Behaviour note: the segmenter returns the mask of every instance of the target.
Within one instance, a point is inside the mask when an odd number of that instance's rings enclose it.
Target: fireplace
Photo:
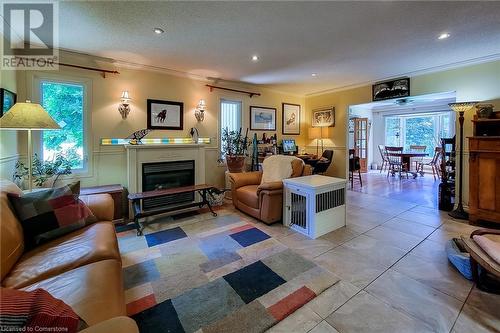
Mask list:
[[[149,191],[173,188],[194,185],[195,183],[195,160],[187,160],[185,161],[159,162],[142,164],[142,191]],[[194,193],[187,193],[185,194],[175,194],[157,198],[145,199],[143,202],[143,209],[148,210],[156,207],[160,207],[164,208],[170,206],[194,201]]]

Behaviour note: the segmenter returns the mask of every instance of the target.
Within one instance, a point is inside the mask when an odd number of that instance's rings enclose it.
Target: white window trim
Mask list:
[[[219,103],[218,107],[219,109],[218,124],[218,154],[219,158],[221,156],[222,142],[222,110],[221,105],[223,102],[227,102],[238,103],[240,106],[240,125],[243,129],[244,116],[243,118],[243,101],[241,100],[234,99],[222,97],[219,99]],[[224,166],[225,164],[225,158],[224,160]]]
[[[85,77],[81,77],[51,73],[43,73],[37,72],[31,75],[31,90],[32,102],[41,103],[40,86],[42,81],[52,81],[70,84],[84,85],[83,112],[84,149],[83,153],[84,163],[84,167],[80,169],[73,169],[72,174],[60,177],[60,179],[66,179],[88,177],[92,177],[93,171],[92,135],[91,117],[92,107],[92,79]],[[33,134],[33,151],[40,155],[42,154],[42,138],[41,131],[35,131]]]

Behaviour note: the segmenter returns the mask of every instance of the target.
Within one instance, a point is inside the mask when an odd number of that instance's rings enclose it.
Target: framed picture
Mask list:
[[[183,130],[183,103],[181,102],[166,101],[160,100],[147,99],[147,129],[174,130]]]
[[[377,101],[395,98],[402,97],[408,97],[410,94],[410,78],[402,78],[394,80],[382,82],[372,85],[372,100]]]
[[[261,130],[276,131],[276,110],[277,109],[273,108],[254,106],[250,106],[250,130]]]
[[[17,99],[17,94],[3,88],[0,88],[0,117],[2,116],[16,103]]]
[[[328,107],[320,108],[312,110],[312,127],[334,127],[335,125],[335,108],[332,106]]]
[[[300,135],[300,118],[301,108],[299,104],[282,103],[282,134],[295,135]]]

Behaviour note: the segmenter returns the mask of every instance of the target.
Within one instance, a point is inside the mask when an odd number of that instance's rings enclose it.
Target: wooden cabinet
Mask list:
[[[500,136],[475,136],[469,138],[469,220],[471,224],[476,224],[478,220],[483,220],[500,223]]]
[[[368,124],[368,118],[353,118],[354,126],[354,142],[355,156],[359,157],[360,163],[360,172],[367,172],[368,166],[367,167],[368,155],[368,131],[369,133]]]

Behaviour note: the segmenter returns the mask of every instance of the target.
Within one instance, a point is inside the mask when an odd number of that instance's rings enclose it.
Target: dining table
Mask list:
[[[408,173],[412,174],[413,178],[417,178],[419,172],[423,177],[423,171],[417,171],[419,170],[412,171],[410,170],[411,162],[411,158],[414,157],[425,157],[429,155],[428,153],[422,152],[408,151],[404,151],[400,154],[402,159],[403,164],[406,164],[408,168]]]

